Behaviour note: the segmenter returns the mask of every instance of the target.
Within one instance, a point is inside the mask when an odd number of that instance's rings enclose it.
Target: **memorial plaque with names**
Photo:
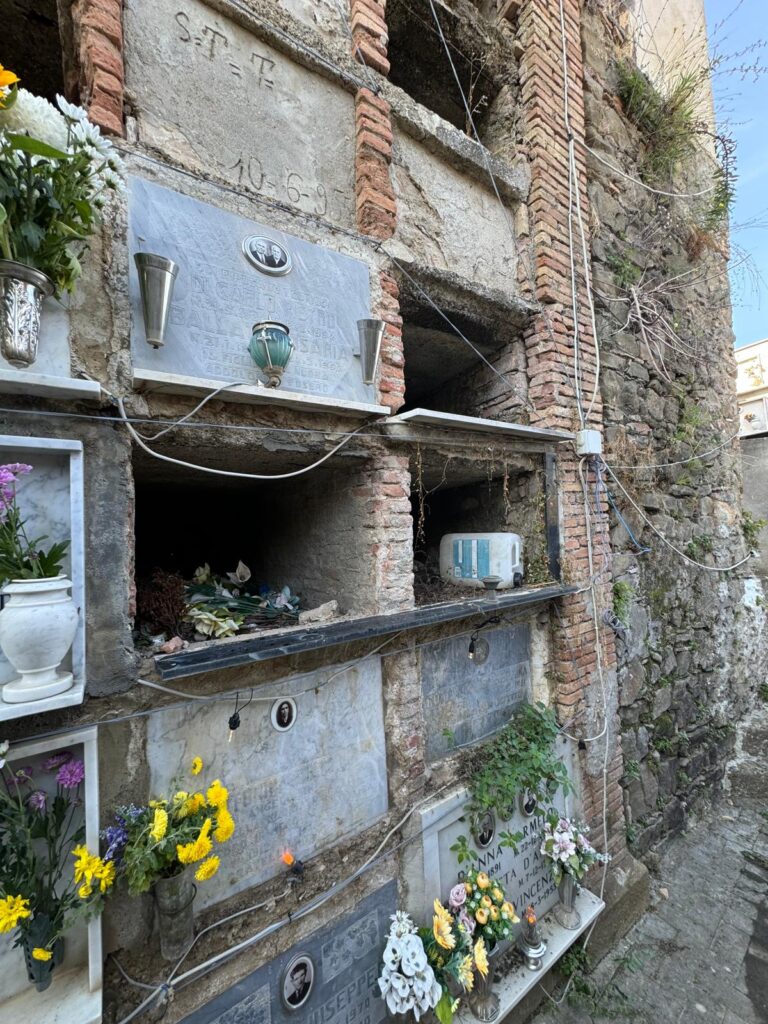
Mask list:
[[[396,883],[389,882],[360,903],[356,909],[336,922],[331,922],[306,939],[301,940],[284,954],[250,974],[209,1003],[184,1018],[181,1024],[340,1024],[378,1024],[386,1018],[386,1010],[377,985],[381,957],[390,925],[390,918],[396,909]],[[312,979],[308,992],[299,990],[300,1006],[294,1009],[289,1004],[295,990],[289,980],[292,965],[309,961],[305,977]]]
[[[370,316],[369,270],[365,263],[133,176],[129,183],[129,283],[132,319],[131,336],[133,367],[212,380],[257,384],[264,379],[247,350],[254,323],[273,320],[288,326],[295,348],[282,380],[281,389],[352,401],[375,402],[375,390],[362,382],[356,321]],[[165,346],[155,349],[145,339],[137,271],[132,256],[140,250],[168,257],[179,265]],[[260,272],[244,255],[243,241],[251,235],[274,241],[291,255],[291,272],[277,277]]]
[[[459,879],[459,872],[473,866],[497,879],[519,913],[531,903],[539,917],[551,909],[559,898],[547,863],[539,853],[544,817],[540,810],[528,817],[523,811],[519,799],[507,818],[499,820],[494,816],[494,833],[487,846],[481,849],[465,810],[469,794],[463,789],[435,802],[421,813],[423,840],[422,879],[417,879],[413,873],[416,869],[413,863],[409,867],[409,887],[416,895],[420,905],[408,908],[418,915],[431,914],[431,904],[437,893],[445,902],[451,889]],[[470,847],[480,854],[473,865],[466,863],[460,866],[451,847],[460,835],[466,836]],[[561,736],[556,742],[572,779],[573,750],[570,742]],[[572,815],[575,801],[573,793],[566,797],[559,790],[553,802],[561,812]],[[523,833],[516,852],[500,844],[500,832]]]
[[[437,641],[421,649],[421,673],[427,762],[433,762],[450,753],[453,747],[462,746],[485,737],[506,724],[515,708],[531,698],[530,633],[528,625],[521,624],[483,631],[481,635],[489,643],[489,656],[483,663],[471,662],[467,655],[468,637],[456,637]],[[445,734],[446,729],[454,735],[451,741]]]

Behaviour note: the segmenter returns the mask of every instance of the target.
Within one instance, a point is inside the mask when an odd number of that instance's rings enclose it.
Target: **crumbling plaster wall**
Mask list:
[[[703,212],[701,202],[656,197],[588,155],[594,281],[601,348],[606,460],[643,513],[635,511],[610,478],[606,480],[636,539],[647,551],[640,553],[624,527],[615,518],[612,536],[614,586],[629,586],[629,616],[625,639],[618,639],[620,708],[625,769],[623,782],[631,848],[644,855],[661,839],[683,828],[691,811],[716,799],[735,741],[735,724],[752,705],[765,669],[765,613],[754,587],[749,562],[728,573],[697,568],[666,547],[654,530],[695,560],[713,567],[737,563],[747,555],[742,527],[741,463],[738,445],[727,443],[708,459],[696,457],[733,437],[737,428],[725,236],[712,234],[702,252],[691,252],[690,237]],[[598,15],[588,15],[581,30],[586,64],[587,143],[627,174],[641,178],[644,141],[623,112],[617,97],[613,60],[618,56]],[[682,343],[661,347],[661,356],[645,342],[636,323],[626,324],[637,295],[642,304],[653,289]],[[702,153],[693,157],[673,190],[694,192],[707,186],[711,164]],[[641,466],[683,462],[666,468],[642,470]]]

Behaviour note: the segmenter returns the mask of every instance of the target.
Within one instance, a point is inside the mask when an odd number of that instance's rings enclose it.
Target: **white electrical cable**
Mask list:
[[[300,469],[280,474],[259,474],[219,469],[203,466],[174,458],[155,451],[147,445],[140,434],[136,431],[125,412],[124,401],[120,395],[116,399],[122,421],[133,439],[147,454],[161,461],[193,470],[214,475],[243,479],[264,480],[282,480],[297,477],[318,467],[328,460],[349,442],[360,431],[371,424],[364,424],[344,437],[334,448],[313,463]]]
[[[240,386],[245,386],[246,382],[239,382],[234,382],[224,383],[207,395],[187,414],[178,420],[172,423],[152,436],[140,435],[146,442],[154,442],[170,431],[179,427],[190,419],[210,401],[216,397],[219,393],[230,388]],[[114,396],[110,395],[114,399]]]
[[[750,554],[737,562],[727,566],[719,566],[707,565],[691,558],[665,538],[664,536],[647,516],[625,489],[611,468],[605,460],[601,459],[603,465],[626,498],[645,522],[663,543],[687,563],[696,567],[714,572],[726,572],[734,570],[750,560]]]
[[[644,188],[648,191],[655,194],[671,198],[677,198],[684,199],[697,198],[706,195],[714,190],[717,186],[713,185],[701,191],[692,193],[679,193],[666,191],[654,188],[639,179],[632,176],[612,164],[604,158],[584,141],[580,140],[580,145],[599,161],[615,173],[627,179],[633,183]]]
[[[661,464],[650,464],[618,465],[612,466],[616,470],[632,470],[640,472],[645,470],[669,468],[701,460],[721,450],[740,438],[741,434],[737,432],[720,444],[704,453],[685,459],[675,461]]]

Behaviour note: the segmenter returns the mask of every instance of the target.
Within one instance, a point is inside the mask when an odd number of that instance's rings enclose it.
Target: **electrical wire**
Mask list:
[[[709,456],[714,454],[739,439],[741,435],[737,432],[724,441],[713,448],[703,453],[695,455],[685,459],[659,464],[642,464],[638,463],[630,465],[614,465],[613,470],[632,470],[640,472],[645,470],[670,468],[675,466],[682,465],[701,460]]]
[[[664,544],[690,565],[713,572],[726,572],[734,570],[750,560],[751,554],[728,566],[721,566],[707,565],[692,558],[669,541],[653,523],[625,489],[607,462],[602,458],[603,465],[626,498],[645,522]]]
[[[579,140],[581,146],[599,161],[615,173],[629,180],[634,184],[639,186],[654,194],[672,198],[686,199],[697,198],[708,194],[715,190],[716,186],[712,185],[705,189],[694,193],[679,193],[661,190],[653,187],[647,184],[641,180],[630,175],[608,161],[592,148],[583,140]]]

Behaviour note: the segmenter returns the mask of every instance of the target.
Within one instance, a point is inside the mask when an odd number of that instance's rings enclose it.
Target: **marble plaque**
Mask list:
[[[140,142],[164,153],[186,167],[247,187],[268,198],[349,228],[355,227],[354,164],[354,98],[340,86],[296,63],[244,27],[199,0],[126,0],[124,7],[126,82]]]
[[[469,639],[465,636],[438,641],[421,649],[421,675],[424,710],[427,761],[432,762],[448,754],[454,746],[462,746],[487,736],[507,723],[513,710],[531,697],[530,631],[527,623],[482,631],[481,636],[488,641],[490,650],[487,660],[481,664],[471,661],[467,654]],[[452,742],[444,733],[447,729],[453,734]]]
[[[388,799],[380,659],[372,658],[351,666],[325,686],[324,681],[343,666],[335,666],[256,688],[255,701],[242,714],[242,724],[229,744],[227,722],[235,703],[191,704],[152,715],[148,724],[147,748],[152,796],[164,795],[180,772],[187,772],[193,756],[200,756],[206,766],[196,785],[219,778],[230,791],[230,806],[237,826],[233,838],[218,850],[222,865],[217,875],[199,887],[197,902],[207,906],[283,872],[280,856],[287,848],[302,861],[366,828],[387,811]],[[297,712],[294,726],[286,732],[276,732],[270,721],[271,702],[279,696],[295,695]],[[182,773],[180,785],[188,790],[196,781]]]
[[[356,321],[369,316],[369,272],[365,263],[132,176],[129,201],[129,274],[132,321],[132,354],[134,367],[214,380],[258,384],[263,378],[247,349],[254,323],[272,319],[288,326],[295,348],[280,385],[286,390],[366,402],[375,402],[375,388],[362,382]],[[132,256],[139,250],[164,255],[179,264],[165,346],[155,350],[145,340],[137,271]],[[242,247],[247,236],[260,236],[273,239],[288,251],[292,260],[292,271],[279,277],[263,273],[245,258]]]
[[[211,1002],[184,1018],[181,1024],[288,1024],[378,1024],[386,1018],[385,1004],[380,997],[377,982],[381,956],[390,924],[390,917],[396,909],[396,883],[390,882],[361,902],[355,911],[324,927],[228,989]],[[290,1009],[283,1000],[284,981],[290,965],[305,958],[310,959],[313,982],[299,1009]]]
[[[480,854],[474,866],[497,878],[519,913],[530,903],[540,916],[557,903],[557,892],[547,864],[539,853],[544,817],[537,812],[530,816],[525,815],[519,799],[505,820],[493,820],[493,834],[484,836],[488,844],[481,848],[477,835],[473,837],[469,818],[464,815],[469,793],[463,788],[437,801],[420,813],[423,836],[421,851],[410,858],[406,870],[410,897],[408,910],[421,919],[429,919],[432,902],[437,894],[446,901],[451,888],[459,879],[459,872],[471,866],[466,863],[460,867],[455,854],[450,848],[461,834],[468,838],[470,847]],[[574,778],[572,743],[561,737],[557,742],[572,779]],[[501,832],[524,833],[516,852],[501,846],[499,840]],[[573,815],[576,797],[572,794],[566,799],[559,790],[554,802],[560,812]]]

